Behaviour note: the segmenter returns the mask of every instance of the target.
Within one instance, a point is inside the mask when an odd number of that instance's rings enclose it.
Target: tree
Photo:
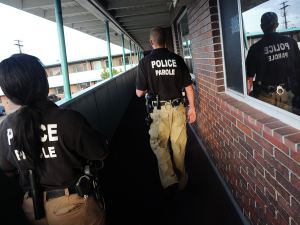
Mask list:
[[[108,69],[104,70],[101,74],[102,79],[104,80],[108,78],[109,78],[110,75],[108,70],[106,70]],[[121,72],[123,72],[121,70],[119,71],[113,68],[112,71],[113,76],[120,73]]]

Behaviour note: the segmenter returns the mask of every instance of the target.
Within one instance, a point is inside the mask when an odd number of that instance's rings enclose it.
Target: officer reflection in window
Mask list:
[[[261,20],[261,29],[263,30],[264,34],[263,38],[252,46],[250,48],[246,60],[248,94],[252,96],[276,106],[300,115],[300,96],[299,92],[300,62],[300,52],[296,41],[288,37],[276,33],[276,30],[279,24],[277,15],[273,12],[267,12],[262,15]]]

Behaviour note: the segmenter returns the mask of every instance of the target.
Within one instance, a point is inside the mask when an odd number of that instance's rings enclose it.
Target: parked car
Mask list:
[[[54,94],[50,94],[48,97],[49,100],[55,102],[60,100],[62,99],[58,96]]]
[[[0,116],[6,115],[6,113],[5,109],[3,105],[0,105]]]

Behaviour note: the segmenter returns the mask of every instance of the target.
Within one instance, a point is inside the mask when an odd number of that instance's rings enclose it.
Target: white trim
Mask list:
[[[290,126],[300,130],[300,116],[299,116],[288,111],[284,110],[280,108],[264,102],[250,96],[240,96],[233,92],[229,91],[225,93],[238,100],[247,104],[251,107],[252,107],[262,112],[279,120],[285,123]]]
[[[218,14],[219,19],[220,35],[221,46],[222,54],[223,70],[224,81],[225,93],[227,90],[227,84],[226,73],[225,62],[224,49],[223,45],[224,47],[222,27],[221,10],[219,1],[221,0],[217,0]]]
[[[247,94],[247,85],[246,74],[245,61],[244,48],[245,50],[244,43],[244,37],[243,26],[241,17],[242,17],[241,11],[241,7],[240,0],[237,0],[238,8],[238,15],[239,21],[240,33],[241,51],[242,70],[243,80],[243,95],[246,96]]]

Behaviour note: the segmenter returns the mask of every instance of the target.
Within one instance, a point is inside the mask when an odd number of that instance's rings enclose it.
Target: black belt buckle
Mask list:
[[[174,107],[179,106],[179,105],[181,102],[181,100],[179,99],[175,99],[171,101],[171,105]]]

